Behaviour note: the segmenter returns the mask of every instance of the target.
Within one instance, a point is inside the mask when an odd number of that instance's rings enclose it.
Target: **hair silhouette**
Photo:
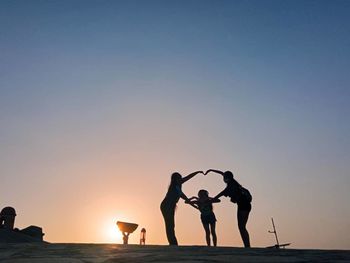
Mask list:
[[[171,179],[170,183],[169,188],[174,186],[182,184],[181,183],[181,181],[182,177],[180,173],[176,172],[175,172],[171,175]]]

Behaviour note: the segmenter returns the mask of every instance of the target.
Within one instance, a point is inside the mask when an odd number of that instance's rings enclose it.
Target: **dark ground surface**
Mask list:
[[[0,262],[104,262],[203,262],[350,262],[350,250],[319,250],[275,249],[256,248],[250,249],[227,247],[219,247],[185,246],[178,247],[160,246],[145,246],[131,245],[127,246],[108,244],[49,244],[24,243],[20,244],[0,244]]]

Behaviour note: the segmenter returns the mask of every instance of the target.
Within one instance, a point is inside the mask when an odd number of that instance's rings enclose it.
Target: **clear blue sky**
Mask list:
[[[185,174],[198,169],[217,168],[233,170],[238,180],[253,191],[254,205],[249,225],[254,245],[263,246],[273,242],[267,232],[270,216],[274,216],[284,236],[297,247],[332,248],[350,248],[350,210],[349,206],[350,166],[350,87],[350,1],[52,1],[2,1],[0,6],[0,206],[13,205],[19,210],[18,224],[41,224],[51,241],[107,242],[97,234],[85,235],[77,229],[73,236],[54,230],[59,228],[62,213],[68,213],[71,221],[81,221],[85,212],[78,209],[88,195],[86,203],[97,203],[90,209],[97,209],[100,205],[96,200],[110,203],[101,214],[113,206],[119,211],[127,208],[116,204],[115,192],[126,198],[133,192],[111,187],[125,181],[137,193],[144,191],[143,197],[153,217],[147,217],[143,223],[151,229],[163,224],[158,206],[166,190],[171,172],[177,170]],[[228,201],[217,208],[222,224],[221,244],[241,246],[235,224],[234,207]],[[196,212],[181,204],[178,214],[178,237],[186,244],[204,243],[201,226],[198,220],[198,237],[186,236],[185,219],[191,217],[197,220]],[[195,195],[200,187],[207,187],[213,194],[224,186],[220,179],[215,176],[188,184],[187,195]],[[157,236],[150,236],[151,242],[159,244],[165,243],[164,229],[159,229]],[[225,236],[226,229],[232,230],[232,235]],[[140,221],[140,214],[129,220]],[[139,208],[135,205],[127,217]]]

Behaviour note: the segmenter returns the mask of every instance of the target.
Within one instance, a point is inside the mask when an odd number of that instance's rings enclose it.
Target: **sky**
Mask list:
[[[147,244],[167,244],[163,219],[159,207],[169,185],[171,172],[178,171],[184,176],[194,171],[212,168],[232,171],[236,179],[253,194],[252,210],[247,227],[250,233],[252,246],[263,247],[275,244],[274,235],[267,233],[271,228],[271,216],[275,220],[280,242],[291,242],[294,248],[350,249],[350,135],[350,87],[350,1],[268,1],[183,1],[78,1],[51,1],[1,0],[0,8],[0,207],[13,206],[17,210],[16,227],[23,228],[31,224],[41,226],[48,242],[122,243],[116,220],[139,223],[139,228],[130,237],[130,243],[138,243],[140,228],[147,228]],[[180,201],[176,213],[176,233],[180,245],[205,245],[205,237],[198,211]],[[237,226],[236,205],[224,198],[213,207],[217,218],[218,245],[243,247]],[[186,195],[193,196],[201,189],[207,189],[212,197],[225,188],[221,176],[212,174],[198,175],[182,187]]]

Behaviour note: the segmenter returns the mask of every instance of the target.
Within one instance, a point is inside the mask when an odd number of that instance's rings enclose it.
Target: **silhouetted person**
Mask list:
[[[14,225],[16,214],[16,212],[14,208],[12,207],[6,207],[2,209],[0,213],[0,228],[2,228],[12,230],[14,229]]]
[[[128,240],[130,233],[126,232],[122,232],[123,236],[123,244],[128,244]]]
[[[217,203],[221,201],[220,200],[209,197],[209,194],[207,190],[202,189],[198,193],[198,197],[192,197],[189,199],[191,203],[197,205],[201,213],[201,221],[206,233],[206,242],[209,247],[211,242],[210,238],[210,234],[212,235],[213,243],[214,246],[217,246],[216,225],[216,220],[217,222],[215,215],[213,211],[213,203]]]
[[[140,238],[140,245],[145,245],[146,237],[146,229],[144,228],[141,229]]]
[[[167,240],[168,238],[169,245],[178,245],[178,243],[175,234],[175,213],[176,205],[180,198],[184,199],[184,200],[190,202],[186,195],[182,191],[182,184],[189,180],[199,173],[203,173],[203,171],[198,171],[193,173],[192,173],[187,176],[183,178],[180,174],[176,172],[171,175],[171,181],[166,195],[160,206],[161,211],[164,218],[166,230]],[[197,208],[195,205],[191,204],[193,207]]]
[[[252,198],[248,190],[241,186],[234,178],[233,174],[229,171],[223,172],[218,170],[210,169],[205,174],[211,172],[215,172],[221,174],[225,183],[228,184],[226,188],[216,196],[213,198],[217,199],[223,196],[230,197],[231,202],[237,203],[238,207],[237,212],[237,218],[239,230],[245,247],[250,247],[250,241],[249,234],[246,228],[247,223],[251,209],[251,204]]]

